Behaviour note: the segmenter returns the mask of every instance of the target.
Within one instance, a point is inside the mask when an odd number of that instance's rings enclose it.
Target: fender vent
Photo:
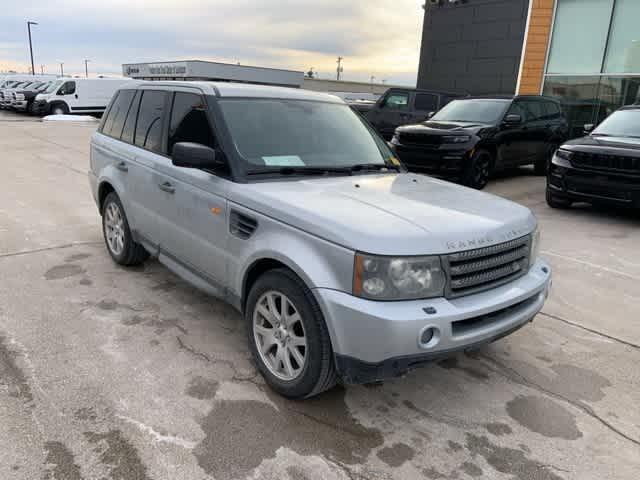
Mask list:
[[[249,239],[255,231],[258,225],[257,221],[254,218],[241,213],[235,210],[232,210],[230,216],[230,233],[244,240]]]

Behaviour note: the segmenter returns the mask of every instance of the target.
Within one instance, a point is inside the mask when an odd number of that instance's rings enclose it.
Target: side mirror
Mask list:
[[[202,144],[187,142],[179,142],[174,145],[172,153],[172,161],[173,165],[180,167],[202,169],[218,169],[226,164],[218,158],[217,160],[215,150]]]
[[[585,134],[587,134],[591,132],[595,127],[595,125],[593,124],[586,124],[583,126]]]
[[[522,116],[518,114],[510,114],[505,117],[504,123],[508,125],[517,125],[522,123]]]

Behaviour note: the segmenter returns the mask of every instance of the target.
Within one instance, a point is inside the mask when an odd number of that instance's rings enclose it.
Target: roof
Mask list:
[[[319,101],[334,103],[344,103],[343,100],[336,96],[324,93],[295,88],[260,85],[252,84],[228,82],[188,81],[132,81],[131,85],[135,87],[146,86],[162,86],[170,88],[175,87],[196,87],[206,94],[214,95],[223,98],[272,98]]]
[[[555,102],[559,102],[558,98],[548,96],[538,95],[511,95],[499,94],[497,95],[479,95],[462,98],[462,100],[469,99],[499,100],[510,101],[516,99],[524,99],[528,98],[543,99]]]

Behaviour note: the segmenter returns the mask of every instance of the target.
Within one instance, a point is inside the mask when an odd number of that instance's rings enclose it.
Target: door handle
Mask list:
[[[166,182],[159,184],[158,185],[159,188],[164,191],[173,194],[175,191],[175,189],[170,182],[166,181]]]
[[[128,171],[128,167],[126,163],[127,162],[121,161],[115,165],[116,168],[121,171],[126,172]]]
[[[74,95],[75,99],[78,99],[78,95],[76,94]]]

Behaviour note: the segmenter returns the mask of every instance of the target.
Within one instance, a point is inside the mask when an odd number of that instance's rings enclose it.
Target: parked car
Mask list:
[[[118,88],[133,80],[129,79],[118,78],[70,79],[60,79],[50,85],[48,89],[36,96],[33,106],[33,113],[44,115],[53,114],[85,113],[100,114],[104,112],[107,105]]]
[[[442,108],[453,99],[467,96],[462,94],[411,89],[391,88],[383,95],[369,111],[365,113],[365,117],[386,140],[390,140],[398,126],[417,123],[427,119],[430,115]]]
[[[14,83],[10,87],[2,89],[0,92],[0,108],[5,109],[10,109],[13,101],[13,95],[16,90],[25,89],[38,82],[26,81],[22,82]]]
[[[23,89],[17,89],[13,91],[11,108],[17,111],[22,111],[24,112],[31,111],[36,96],[48,88],[51,82],[35,82],[28,87]]]
[[[586,136],[563,143],[553,157],[548,174],[546,195],[547,203],[554,208],[568,208],[575,202],[604,203],[621,206],[640,207],[640,104],[621,108],[613,113],[594,129],[592,125],[584,125]]]
[[[353,101],[347,101],[347,104],[355,111],[363,115],[370,111],[375,107],[376,103],[375,101],[361,100],[357,100]]]
[[[453,178],[472,188],[481,189],[485,187],[493,170],[523,165],[534,164],[536,174],[546,173],[548,163],[558,146],[567,139],[568,127],[559,102],[555,99],[539,96],[517,96],[513,97],[493,97],[471,98],[454,100],[427,121],[420,124],[398,128],[391,142],[400,158],[410,170]]]
[[[545,303],[551,276],[549,266],[538,256],[539,230],[531,210],[507,200],[428,177],[407,173],[386,144],[365,121],[337,97],[303,90],[232,83],[190,82],[134,82],[118,92],[91,141],[89,180],[101,216],[106,248],[115,263],[135,266],[151,256],[197,287],[229,302],[244,315],[251,352],[268,385],[284,396],[299,398],[315,395],[331,387],[340,377],[346,383],[374,382],[403,373],[426,362],[494,341],[529,323]]]

